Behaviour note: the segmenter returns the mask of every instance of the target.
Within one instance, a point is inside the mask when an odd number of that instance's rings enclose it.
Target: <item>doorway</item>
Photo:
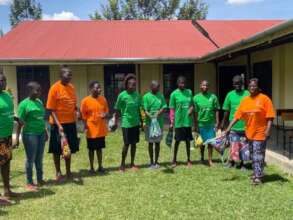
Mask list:
[[[263,61],[265,62],[261,62],[255,63],[253,65],[253,77],[255,77],[259,79],[259,86],[264,94],[268,95],[271,99],[272,97],[272,61]]]

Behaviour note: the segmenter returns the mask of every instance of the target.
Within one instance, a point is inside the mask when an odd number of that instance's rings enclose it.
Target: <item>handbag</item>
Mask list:
[[[60,134],[61,138],[61,142],[62,158],[65,160],[70,159],[71,153],[70,147],[69,146],[68,141],[65,134],[63,133]]]

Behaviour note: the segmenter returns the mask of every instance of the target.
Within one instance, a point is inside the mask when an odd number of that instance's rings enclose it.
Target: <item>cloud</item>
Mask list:
[[[226,2],[231,5],[244,5],[246,4],[260,2],[265,0],[227,0]]]
[[[13,0],[0,0],[0,5],[9,5],[12,1]]]
[[[75,13],[67,11],[63,11],[59,13],[54,13],[53,15],[43,14],[43,20],[79,20],[81,19],[77,16],[73,14]]]

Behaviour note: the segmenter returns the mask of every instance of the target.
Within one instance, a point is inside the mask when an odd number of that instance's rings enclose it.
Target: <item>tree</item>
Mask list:
[[[0,38],[4,36],[4,33],[2,29],[0,27]]]
[[[190,19],[195,20],[199,20],[206,19],[206,18],[208,11],[208,5],[204,2],[201,0],[188,0],[184,2],[182,6],[179,10],[178,19],[181,20],[186,20]]]
[[[101,5],[101,15],[98,10],[93,13],[90,17],[92,19],[120,20],[146,20],[179,19],[205,19],[208,11],[208,5],[202,0],[185,0],[182,6],[180,8],[180,0],[108,0],[107,5]]]
[[[38,20],[42,18],[42,9],[40,3],[36,3],[35,0],[13,0],[11,5],[10,8],[10,22],[12,27],[15,27],[19,22],[27,20]]]
[[[91,19],[98,20],[102,19],[109,20],[121,20],[123,15],[122,12],[122,0],[108,0],[108,3],[105,5],[101,5],[102,10],[102,14],[101,16],[98,10],[95,11],[93,15],[90,15]]]

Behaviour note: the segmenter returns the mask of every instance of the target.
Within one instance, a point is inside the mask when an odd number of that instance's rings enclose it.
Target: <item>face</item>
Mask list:
[[[99,84],[97,83],[95,84],[94,85],[91,89],[91,94],[94,96],[99,96],[101,93],[101,88]]]
[[[156,93],[159,92],[160,88],[160,85],[158,84],[154,85],[152,85],[151,88],[152,93]]]
[[[251,81],[249,84],[248,88],[251,95],[252,96],[254,96],[258,94],[259,93],[259,89],[258,84],[256,81]]]
[[[238,80],[234,80],[236,81],[233,81],[233,86],[236,91],[238,91],[242,90],[242,82]]]
[[[128,89],[127,90],[131,92],[134,92],[136,89],[136,80],[135,79],[132,79],[128,80],[128,84],[127,82],[128,87],[127,85]]]
[[[181,90],[185,89],[185,80],[179,80],[178,84],[178,88]]]
[[[0,91],[1,91],[5,90],[7,85],[6,78],[4,75],[0,75]]]
[[[208,92],[209,88],[209,85],[207,81],[203,81],[202,83],[201,81],[200,88],[203,93],[204,93]]]
[[[30,97],[35,98],[39,98],[41,95],[41,89],[40,85],[36,85],[35,88],[34,87],[31,91]]]
[[[65,84],[67,84],[71,82],[72,78],[72,73],[70,69],[63,69],[62,72],[61,77],[61,81]]]

